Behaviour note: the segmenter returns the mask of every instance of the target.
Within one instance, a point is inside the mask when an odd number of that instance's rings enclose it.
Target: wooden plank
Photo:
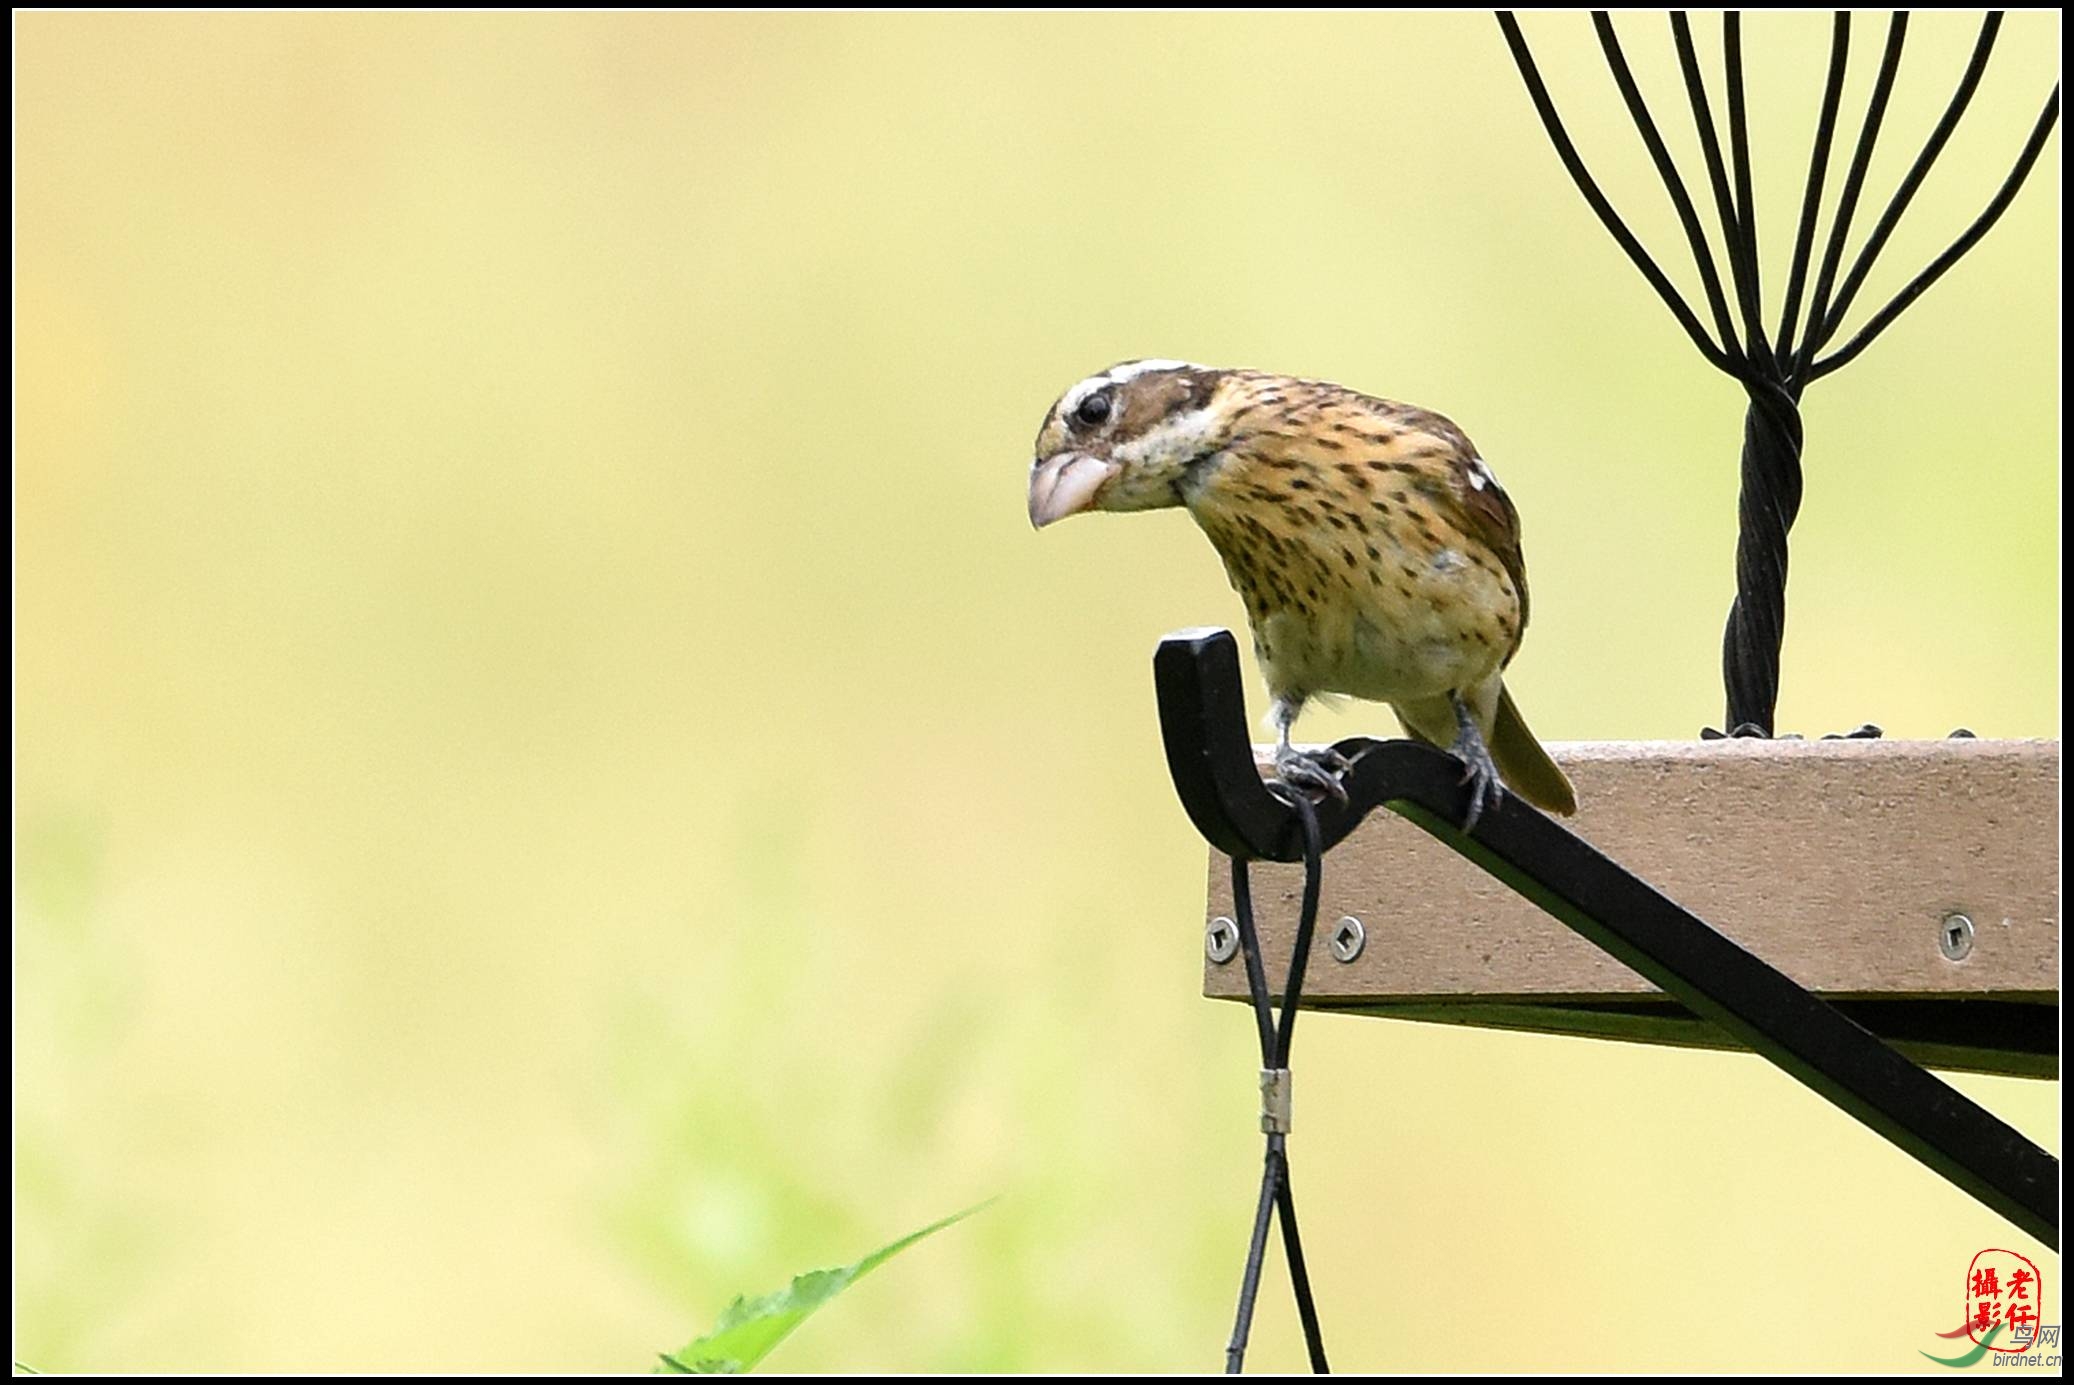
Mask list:
[[[1561,743],[1549,747],[1577,786],[1581,808],[1571,827],[1601,850],[1806,987],[1834,999],[2000,999],[2056,1005],[2058,982],[2058,742],[1961,740],[1927,742],[1878,740]],[[1382,1003],[1583,1005],[1661,995],[1654,987],[1409,823],[1378,810],[1327,859],[1318,936],[1306,980],[1314,1004],[1352,1007]],[[1301,889],[1302,867],[1266,864],[1254,867],[1254,896],[1271,979],[1279,987]],[[1351,964],[1335,960],[1326,940],[1342,914],[1362,920],[1366,945]],[[1939,944],[1945,919],[1957,913],[1972,919],[1975,937],[1964,960],[1948,960]],[[1242,997],[1245,979],[1237,961],[1206,964],[1205,995]],[[1228,862],[1211,853],[1208,916],[1230,914]]]

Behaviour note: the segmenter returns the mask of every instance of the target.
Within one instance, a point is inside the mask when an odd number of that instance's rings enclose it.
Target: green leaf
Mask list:
[[[737,1297],[721,1315],[713,1329],[675,1353],[661,1353],[654,1373],[729,1374],[749,1371],[797,1326],[821,1306],[885,1261],[925,1238],[965,1218],[988,1204],[982,1203],[952,1215],[888,1244],[853,1264],[838,1268],[814,1270],[796,1276],[786,1288],[752,1299]]]

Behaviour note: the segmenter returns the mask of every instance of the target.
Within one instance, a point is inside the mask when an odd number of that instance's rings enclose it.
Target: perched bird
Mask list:
[[[1209,537],[1244,603],[1279,734],[1277,772],[1284,781],[1337,794],[1344,761],[1291,748],[1290,730],[1307,701],[1322,693],[1389,702],[1410,735],[1462,758],[1473,788],[1466,827],[1497,801],[1500,780],[1536,806],[1566,815],[1576,808],[1573,787],[1531,733],[1503,684],[1502,673],[1519,646],[1529,610],[1516,509],[1465,434],[1441,415],[1317,381],[1164,360],[1134,360],[1081,380],[1052,405],[1038,434],[1029,482],[1029,516],[1038,529],[1075,513],[1185,507]]]

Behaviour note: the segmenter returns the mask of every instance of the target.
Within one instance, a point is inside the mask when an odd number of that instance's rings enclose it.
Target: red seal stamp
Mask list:
[[[1965,1306],[1968,1337],[1978,1345],[1987,1345],[1991,1331],[1998,1326],[2004,1330],[1994,1338],[1996,1349],[2021,1351],[2038,1340],[2041,1285],[2037,1265],[2026,1257],[2006,1249],[1984,1249],[1976,1254],[1967,1272]]]

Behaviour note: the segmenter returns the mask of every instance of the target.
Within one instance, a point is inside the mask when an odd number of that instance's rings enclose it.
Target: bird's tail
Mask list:
[[[1510,695],[1502,686],[1488,747],[1506,785],[1542,810],[1566,816],[1576,812],[1576,794],[1569,780],[1548,755],[1524,721]]]

